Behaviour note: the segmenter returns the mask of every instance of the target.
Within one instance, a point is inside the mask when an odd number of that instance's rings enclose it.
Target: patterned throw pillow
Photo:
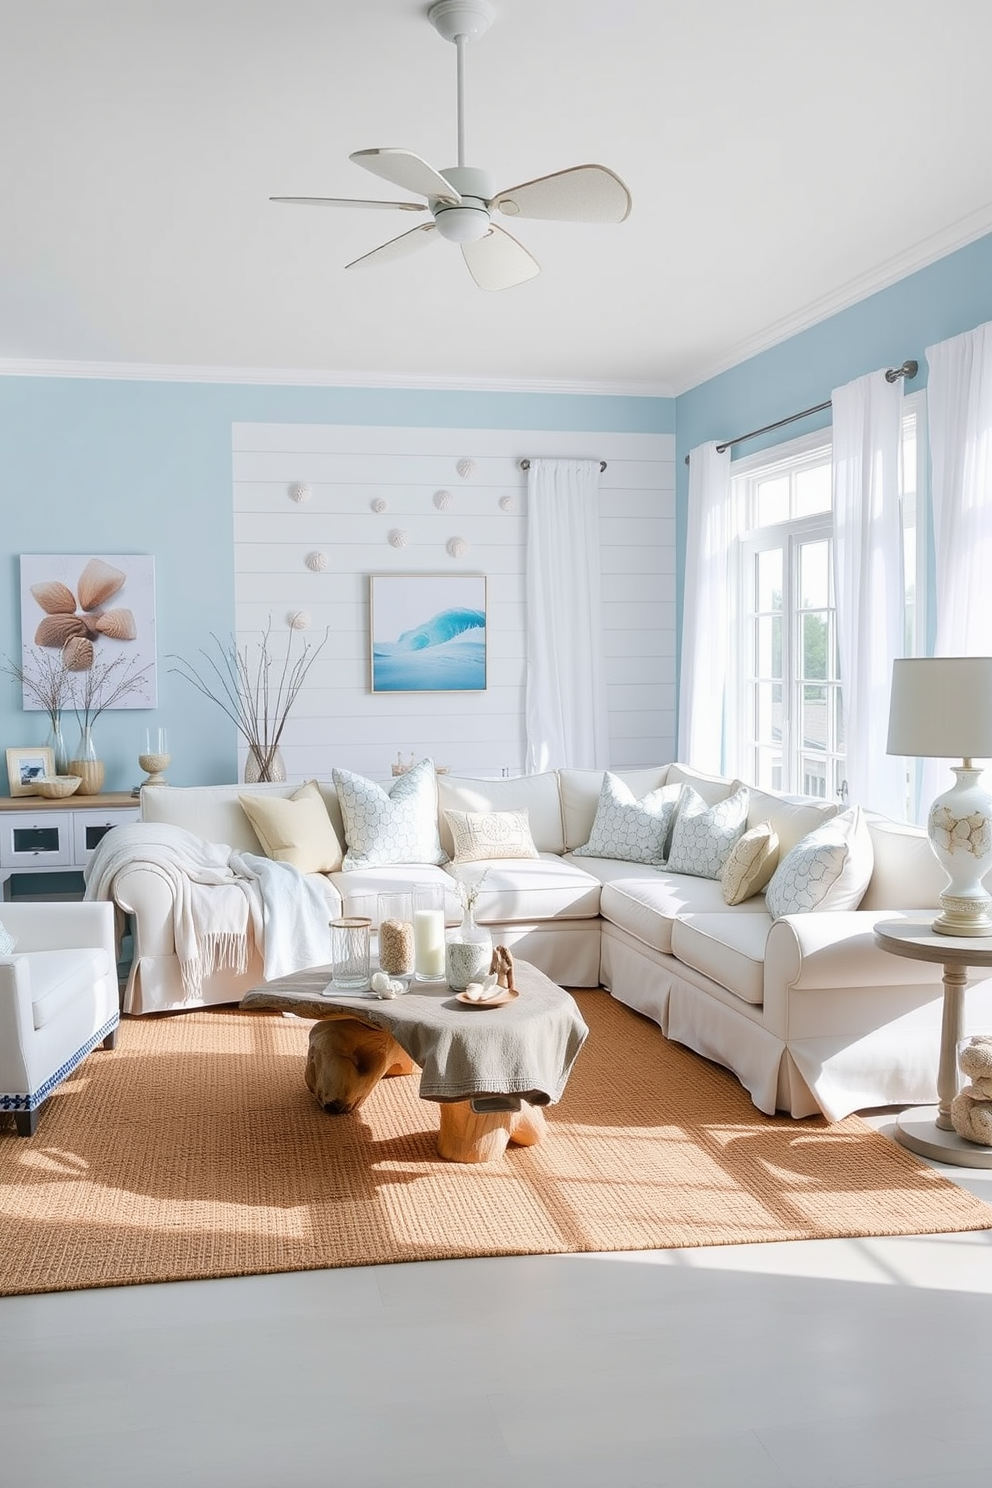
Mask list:
[[[604,775],[595,817],[588,842],[574,850],[576,855],[660,865],[664,862],[666,843],[675,811],[682,789],[681,785],[660,787],[638,800],[628,786],[617,776],[608,771]]]
[[[719,879],[723,865],[735,844],[746,830],[749,801],[748,788],[742,784],[730,796],[710,807],[691,786],[685,786],[674,825],[667,866],[670,871],[711,879]]]
[[[835,911],[857,909],[869,883],[874,866],[871,836],[860,807],[854,807],[830,820],[801,839],[779,864],[766,889],[766,907],[774,919],[787,914],[831,910]]]
[[[332,773],[341,809],[347,847],[343,862],[344,871],[396,864],[442,864],[446,859],[438,838],[437,815],[437,791],[433,760],[425,758],[396,780],[388,792],[379,784],[345,770],[333,769]]]
[[[778,863],[779,839],[772,825],[767,820],[744,832],[735,844],[724,864],[720,876],[724,900],[729,905],[736,905],[752,897],[767,885]]]
[[[16,942],[4,925],[0,921],[0,955],[6,956],[12,954],[14,950]]]
[[[484,812],[472,813],[449,809],[443,813],[452,834],[454,849],[453,862],[460,863],[502,859],[534,859],[539,856],[531,835],[527,810],[504,812]]]

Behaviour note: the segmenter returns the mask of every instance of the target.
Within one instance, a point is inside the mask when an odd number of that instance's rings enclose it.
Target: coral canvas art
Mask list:
[[[60,658],[69,673],[80,677],[120,659],[138,680],[113,706],[144,710],[157,704],[154,559],[146,555],[83,555],[20,555],[22,666],[26,677],[34,676],[42,653]],[[25,688],[22,706],[27,710],[38,710],[40,703]]]

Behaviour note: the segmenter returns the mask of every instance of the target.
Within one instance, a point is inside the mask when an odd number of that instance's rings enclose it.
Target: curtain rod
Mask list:
[[[524,471],[529,470],[531,462],[529,458],[524,458],[519,461],[519,468]],[[607,463],[604,459],[599,461],[601,473],[607,469]]]
[[[715,449],[720,453],[737,444],[757,437],[762,434],[773,431],[801,419],[831,408],[831,399],[793,414],[755,430],[718,444]],[[908,379],[915,377],[918,371],[918,361],[909,358],[899,368],[889,369],[885,372],[886,381],[892,383],[902,376]],[[685,464],[689,465],[689,454],[685,458]]]

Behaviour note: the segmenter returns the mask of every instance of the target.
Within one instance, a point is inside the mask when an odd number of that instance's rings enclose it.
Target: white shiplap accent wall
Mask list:
[[[603,605],[612,764],[618,769],[674,758],[675,708],[675,436],[505,430],[241,423],[233,426],[234,530],[237,637],[240,645],[252,644],[271,616],[275,653],[282,657],[293,611],[309,614],[311,642],[330,628],[330,639],[309,674],[282,741],[290,779],[327,778],[332,764],[383,779],[398,754],[432,757],[458,774],[517,774],[524,760],[526,474],[518,468],[522,457],[601,458],[609,463],[600,483]],[[373,694],[370,689],[368,576],[375,573],[484,573],[488,581],[488,687],[483,693]],[[449,558],[444,545],[456,535],[470,544],[464,559]],[[304,562],[312,550],[327,553],[328,567],[316,574]],[[293,502],[289,488],[300,481],[311,487],[310,500]],[[407,531],[407,546],[394,549],[386,539],[394,527]],[[438,512],[432,501],[438,489],[451,492],[451,508]],[[464,457],[476,462],[470,478],[459,477],[455,464]],[[516,510],[506,513],[498,504],[504,494],[516,497]],[[370,509],[376,496],[388,503],[382,515]]]

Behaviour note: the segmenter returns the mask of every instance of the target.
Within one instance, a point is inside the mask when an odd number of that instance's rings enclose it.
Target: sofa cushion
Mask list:
[[[558,772],[564,830],[565,850],[571,851],[588,842],[602,791],[604,771],[562,768]],[[635,798],[640,798],[666,784],[669,766],[663,766],[636,770],[613,770],[613,774],[630,788]]]
[[[610,771],[603,774],[600,797],[588,842],[573,849],[576,857],[594,857],[657,865],[664,861],[667,841],[682,787],[660,787],[638,800],[628,785]]]
[[[78,997],[92,997],[95,983],[112,971],[107,952],[98,946],[80,949],[33,951],[24,954],[29,963],[33,1027],[39,1029],[52,1022]]]
[[[679,915],[696,912],[721,913],[729,918],[750,913],[765,914],[764,902],[758,897],[731,908],[726,907],[719,881],[669,873],[661,869],[651,877],[621,878],[602,886],[600,912],[604,918],[650,947],[667,954],[672,953],[672,925]]]
[[[444,818],[445,811],[482,812],[527,811],[530,830],[536,849],[542,853],[562,853],[564,847],[561,804],[556,771],[531,775],[491,780],[465,778],[442,775],[437,779],[438,801],[441,817],[441,845],[448,856],[453,856],[454,848],[450,830]]]
[[[799,840],[836,815],[838,810],[836,803],[807,796],[791,795],[762,790],[754,786],[749,786],[749,803],[748,826],[752,827],[764,821],[770,822],[778,836],[780,858],[784,857]]]
[[[871,880],[859,907],[865,910],[890,909],[931,909],[938,903],[939,895],[947,883],[947,876],[934,855],[925,828],[885,817],[878,813],[864,812],[873,844],[873,868]]]
[[[718,914],[690,914],[675,921],[672,933],[672,952],[680,962],[702,973],[736,996],[753,1005],[760,1005],[763,1001],[765,946],[772,921],[767,913],[740,915]]]
[[[485,864],[448,865],[446,871],[460,882],[470,884],[484,877],[476,905],[477,918],[484,923],[520,923],[566,919],[593,919],[599,914],[601,887],[599,881],[574,863],[549,854],[534,860],[495,861]]]
[[[676,762],[669,766],[666,784],[679,783],[692,786],[707,805],[713,805],[725,799],[732,794],[740,782],[730,778],[712,775],[697,771],[686,765]]]
[[[741,784],[731,796],[709,807],[692,786],[685,785],[683,789],[673,827],[667,867],[671,871],[712,879],[719,878],[724,863],[734,845],[745,831],[748,811],[748,788]]]
[[[266,855],[276,861],[288,863],[305,873],[323,873],[338,871],[342,865],[342,848],[330,819],[317,781],[309,781],[288,798],[247,794],[239,795],[240,805],[251,822]]]
[[[325,879],[341,897],[341,913],[348,916],[361,916],[369,918],[376,927],[378,923],[378,894],[411,893],[416,885],[424,883],[439,883],[445,890],[445,920],[447,924],[458,924],[462,917],[462,907],[456,890],[447,873],[440,867],[417,864],[404,864],[343,871],[328,875]]]
[[[866,890],[873,868],[872,839],[860,807],[855,807],[832,819],[803,838],[781,861],[766,889],[766,906],[774,919],[792,913],[857,909]]]
[[[777,834],[769,822],[764,822],[747,830],[734,845],[722,868],[720,876],[725,902],[730,906],[740,903],[761,891],[769,881],[778,863],[779,845]]]
[[[438,864],[446,860],[438,836],[438,798],[433,760],[425,758],[396,779],[389,790],[365,777],[346,770],[333,769],[332,774],[341,809],[347,846],[343,862],[343,871],[396,864]]]
[[[515,859],[532,859],[539,856],[530,833],[528,811],[486,812],[465,812],[446,809],[443,814],[451,834],[453,847],[452,858],[455,863]]]
[[[244,787],[239,785],[195,787],[152,786],[142,788],[140,798],[140,820],[148,822],[161,822],[184,828],[207,842],[228,845],[238,851],[260,854],[264,849],[240,803],[239,796],[245,794],[290,798],[298,785],[281,782]]]

